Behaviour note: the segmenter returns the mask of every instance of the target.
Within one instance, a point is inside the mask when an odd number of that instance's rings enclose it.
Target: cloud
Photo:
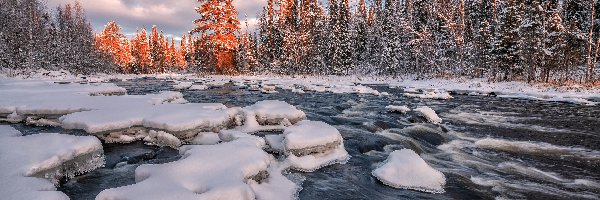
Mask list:
[[[79,0],[86,11],[88,18],[94,27],[95,31],[100,31],[108,21],[115,21],[122,26],[124,33],[134,33],[137,27],[145,26],[148,30],[153,24],[163,30],[165,34],[179,36],[191,30],[195,25],[191,22],[199,16],[193,9],[201,4],[194,0],[96,0]],[[258,16],[264,5],[266,5],[266,0],[234,0],[234,5],[238,10],[239,14],[238,18],[242,21],[242,28],[247,15],[249,23],[252,27],[256,24]],[[52,8],[74,1],[68,0],[48,0],[48,7]]]

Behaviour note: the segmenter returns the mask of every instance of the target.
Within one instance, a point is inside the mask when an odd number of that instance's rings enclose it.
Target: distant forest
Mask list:
[[[260,22],[254,32],[241,28],[231,0],[201,0],[196,11],[203,14],[194,21],[196,28],[183,35],[184,40],[176,42],[165,37],[154,26],[149,36],[143,26],[133,39],[125,38],[116,22],[109,22],[102,33],[94,34],[79,3],[58,7],[51,12],[38,0],[0,0],[0,67],[16,71],[36,68],[66,69],[79,73],[139,73],[190,72],[210,74],[272,74],[295,75],[351,75],[394,76],[413,75],[420,78],[441,77],[479,77],[497,81],[517,80],[530,82],[575,83],[598,84],[599,79],[597,65],[600,48],[600,24],[598,11],[600,4],[594,0],[373,0],[358,0],[351,6],[349,0],[329,0],[325,3],[319,0],[269,0],[260,16]]]

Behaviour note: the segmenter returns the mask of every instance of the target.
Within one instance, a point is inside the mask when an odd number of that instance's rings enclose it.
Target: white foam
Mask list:
[[[600,152],[598,151],[575,147],[569,147],[559,146],[551,144],[541,142],[517,141],[513,141],[498,139],[486,138],[475,142],[476,146],[480,148],[498,150],[516,153],[522,153],[548,156],[561,157],[569,156],[574,158],[583,159],[587,159],[596,160],[600,159]]]

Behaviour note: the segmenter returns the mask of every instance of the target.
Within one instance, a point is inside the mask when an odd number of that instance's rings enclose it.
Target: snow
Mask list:
[[[277,135],[267,135],[265,136],[265,140],[269,147],[269,150],[275,152],[279,153],[284,152],[284,143],[283,145],[284,136],[283,134],[279,134]]]
[[[409,189],[433,193],[444,193],[444,186],[446,182],[444,174],[428,165],[420,156],[410,149],[404,149],[400,150],[397,150],[391,153],[386,161],[384,161],[382,165],[376,169],[372,171],[372,175],[374,176],[386,185],[396,188],[405,189]]]
[[[312,172],[324,167],[335,164],[344,164],[350,159],[350,155],[348,153],[344,148],[343,143],[328,152],[311,154],[304,156],[297,156],[293,154],[290,154],[287,159],[290,163],[293,169],[305,172]]]
[[[343,145],[343,138],[337,129],[323,122],[303,121],[295,125],[285,129],[282,143],[285,152],[288,156],[288,160],[293,168],[300,171],[311,172],[326,166],[338,163],[344,164],[350,157]],[[269,144],[273,144],[277,147],[278,143],[275,138],[270,138]]]
[[[413,98],[429,99],[442,100],[446,100],[455,98],[451,96],[448,92],[442,91],[426,91],[422,94],[405,93],[404,96],[405,96]]]
[[[390,105],[385,107],[389,112],[393,112],[406,113],[411,111],[411,109],[406,106],[400,106]]]
[[[182,143],[177,137],[163,131],[158,131],[150,130],[148,136],[144,137],[144,141],[150,143],[148,144],[153,144],[159,146],[166,146],[171,147],[176,149],[183,144]]]
[[[296,197],[298,193],[302,188],[293,182],[288,179],[282,174],[289,164],[285,162],[281,163],[275,161],[271,163],[271,166],[267,170],[269,175],[269,179],[267,181],[260,184],[253,180],[249,180],[249,184],[252,188],[256,195],[256,199],[263,200],[288,200],[297,199]]]
[[[263,93],[268,94],[279,93],[276,90],[276,86],[267,85],[263,85],[261,91]]]
[[[104,157],[101,143],[97,138],[56,134],[52,133],[23,136],[17,131],[11,127],[7,126],[0,126],[0,189],[0,195],[3,199],[20,200],[41,199],[56,200],[69,199],[66,195],[61,192],[56,191],[55,185],[63,178],[70,178],[88,172],[104,165]]]
[[[274,171],[269,169],[273,158],[265,152],[250,139],[241,138],[230,142],[214,145],[184,146],[181,151],[183,159],[170,163],[151,165],[143,165],[137,168],[135,172],[136,184],[102,191],[96,198],[97,200],[124,199],[134,200],[171,199],[218,199],[225,200],[230,199],[234,200],[253,199],[257,196],[253,188],[268,188],[249,180],[253,177],[260,176],[261,172]],[[276,185],[279,181],[269,176],[269,181]],[[259,189],[259,194],[267,193]]]
[[[333,143],[342,143],[342,137],[338,130],[334,127],[327,124],[323,122],[309,121],[302,121],[291,127],[286,128],[283,134],[285,135],[284,146],[286,150],[295,149],[300,149],[312,147],[320,146]]]
[[[191,87],[192,87],[193,83],[194,82],[182,82],[178,83],[179,84],[173,86],[174,89],[179,90],[187,89]]]
[[[363,85],[376,84],[388,85],[392,88],[404,87],[406,93],[419,93],[433,90],[453,92],[464,94],[474,93],[485,95],[492,93],[509,97],[516,95],[521,98],[537,98],[542,101],[555,101],[588,105],[599,105],[591,99],[600,99],[600,88],[587,88],[579,86],[553,86],[545,84],[529,84],[522,82],[501,82],[493,83],[485,79],[470,79],[466,78],[448,79],[420,79],[416,80],[409,75],[401,78],[387,77],[341,76],[305,76],[297,77],[268,75],[258,76],[215,76],[199,77],[195,74],[162,74],[140,75],[126,75],[120,74],[112,75],[102,74],[87,76],[85,80],[80,76],[66,75],[59,71],[51,72],[60,76],[48,75],[40,72],[38,76],[29,75],[16,78],[23,79],[69,81],[78,82],[86,82],[90,80],[97,82],[113,79],[119,79],[123,80],[148,77],[169,80],[177,79],[182,80],[200,80],[208,86],[213,85],[218,86],[223,85],[231,81],[249,84],[251,90],[261,90],[258,84],[275,86],[279,88],[291,90],[298,87],[304,91],[347,93],[355,93],[362,92],[376,94],[376,92],[364,90]]]
[[[289,104],[285,102],[276,100],[266,100],[264,101],[260,101],[251,106],[243,107],[244,111],[254,113],[256,116],[256,120],[259,124],[264,125],[279,125],[284,120],[288,120],[292,125],[306,118],[306,116],[304,112]]]
[[[116,104],[112,107],[103,109],[76,113],[67,115],[60,118],[63,128],[70,129],[82,129],[89,133],[100,133],[108,131],[124,129],[139,126],[171,132],[178,132],[190,130],[198,130],[209,131],[218,130],[228,127],[232,122],[234,117],[237,112],[235,109],[227,109],[223,104],[163,104],[159,105],[139,104],[134,105],[127,103],[123,104]]]
[[[418,112],[430,122],[435,124],[439,124],[442,123],[442,119],[438,117],[438,116],[434,110],[429,107],[425,106],[424,106],[414,109],[414,111]]]
[[[197,145],[212,145],[217,144],[221,141],[218,133],[208,132],[200,132],[191,142],[190,140],[190,144]]]
[[[252,135],[236,130],[224,130],[218,133],[219,137],[223,142],[229,142],[238,140],[243,139],[247,141],[251,141],[254,142],[255,146],[262,148],[266,147],[266,143],[264,139],[260,137]]]

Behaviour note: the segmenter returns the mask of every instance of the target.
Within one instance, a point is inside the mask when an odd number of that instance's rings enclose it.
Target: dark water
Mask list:
[[[330,166],[311,173],[291,172],[305,177],[299,199],[493,199],[499,197],[510,199],[600,199],[600,108],[570,104],[475,96],[458,96],[448,101],[414,99],[402,97],[402,89],[391,89],[385,86],[371,86],[379,91],[393,94],[383,97],[368,95],[320,93],[297,94],[282,90],[275,94],[263,94],[238,88],[232,84],[203,91],[182,91],[184,98],[193,103],[222,103],[228,106],[247,106],[261,100],[282,100],[296,106],[305,112],[309,120],[323,121],[338,128],[344,137],[345,147],[352,157],[347,164]],[[133,184],[135,167],[145,163],[163,163],[178,160],[177,150],[147,146],[140,143],[123,145],[106,144],[104,148],[108,164],[103,168],[69,181],[59,188],[73,199],[92,199],[103,189]],[[448,180],[443,194],[432,194],[386,187],[371,175],[378,163],[384,161],[392,150],[409,148],[420,154],[431,166],[443,172]],[[428,106],[435,110],[445,122],[440,126],[428,124],[414,113],[403,114],[388,113],[384,107],[391,104],[411,107]],[[172,89],[173,83],[150,79],[115,83],[126,88],[130,94],[147,94]],[[18,129],[28,133],[45,132],[64,132],[68,134],[79,134],[75,132],[66,132],[59,128],[38,128],[18,124]],[[482,146],[477,142],[486,138],[496,141]]]

